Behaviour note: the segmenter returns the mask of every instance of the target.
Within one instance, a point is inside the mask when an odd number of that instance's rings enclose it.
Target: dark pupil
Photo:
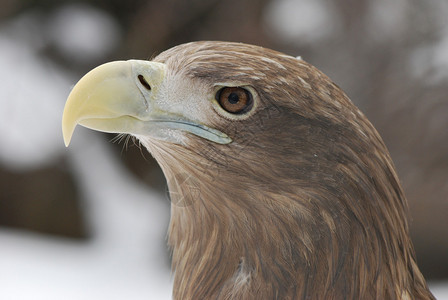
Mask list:
[[[235,104],[239,102],[239,97],[236,93],[232,93],[228,96],[228,100],[231,104]]]

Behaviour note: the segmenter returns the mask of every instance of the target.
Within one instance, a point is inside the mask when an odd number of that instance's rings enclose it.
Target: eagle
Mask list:
[[[172,252],[172,266],[174,274],[173,299],[434,299],[418,266],[409,232],[407,202],[386,146],[373,126],[341,89],[320,71],[302,59],[258,46],[231,42],[201,41],[178,45],[163,52],[150,61],[142,60],[116,61],[104,64],[87,73],[73,88],[66,102],[62,120],[63,136],[67,147],[77,124],[96,130],[133,136],[153,155],[166,177],[172,203],[168,239]]]

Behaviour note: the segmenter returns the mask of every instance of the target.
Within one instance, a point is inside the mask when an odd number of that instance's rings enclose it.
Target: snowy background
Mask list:
[[[5,1],[0,4],[0,299],[171,299],[171,282],[166,235],[169,213],[169,203],[164,182],[154,161],[131,145],[128,150],[109,142],[113,137],[77,128],[69,149],[64,147],[61,130],[61,116],[66,97],[77,80],[90,69],[108,60],[149,57],[175,44],[192,40],[204,39],[244,41],[277,49],[295,55],[300,55],[332,77],[366,113],[382,134],[392,154],[410,202],[413,224],[413,234],[420,263],[438,300],[448,298],[448,64],[448,2],[441,0],[427,2],[406,0],[336,1],[313,0],[233,1],[196,1],[188,7],[181,1],[134,1],[112,2],[109,6],[100,1],[42,1],[41,5],[33,2]]]

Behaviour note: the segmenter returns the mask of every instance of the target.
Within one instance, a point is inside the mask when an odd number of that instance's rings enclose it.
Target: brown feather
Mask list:
[[[217,145],[193,135],[184,146],[142,140],[159,162],[167,178],[173,204],[169,236],[169,242],[173,250],[174,299],[434,299],[416,263],[407,220],[407,204],[387,149],[374,127],[333,82],[318,70],[304,61],[264,48],[237,43],[215,42],[198,42],[178,46],[159,55],[155,60],[166,63],[171,73],[212,90],[215,83],[236,82],[253,87],[258,92],[259,102],[255,112],[248,119],[238,120],[215,118],[211,126],[228,134],[234,141],[227,145]]]

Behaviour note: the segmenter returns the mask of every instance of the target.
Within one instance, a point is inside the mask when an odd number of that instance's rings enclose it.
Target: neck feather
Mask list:
[[[183,160],[181,164],[166,164],[155,155],[167,177],[172,203],[169,243],[173,250],[174,288],[174,299],[308,299],[433,299],[416,264],[405,214],[405,200],[392,167],[384,164],[384,173],[391,185],[380,185],[368,175],[354,179],[342,176],[338,188],[331,188],[327,185],[309,187],[309,178],[302,184],[296,180],[294,185],[288,184],[287,179],[278,178],[275,186],[264,182],[238,180],[237,173],[216,164],[202,163],[197,157],[191,164]],[[290,187],[279,189],[277,185]]]

